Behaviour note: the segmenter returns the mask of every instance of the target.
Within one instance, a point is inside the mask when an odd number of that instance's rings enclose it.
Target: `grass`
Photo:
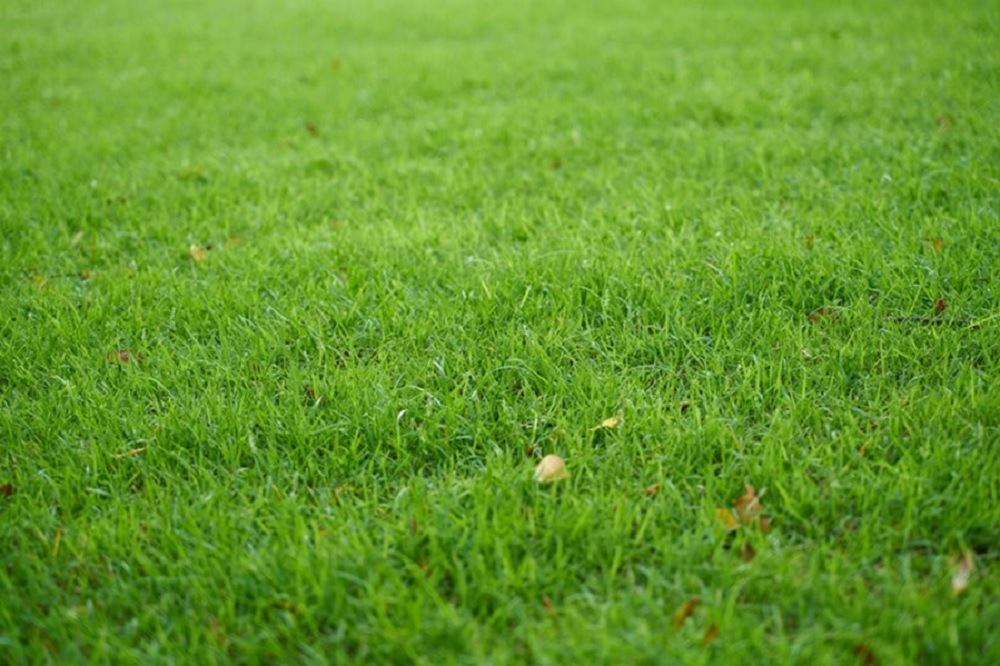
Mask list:
[[[975,664],[1000,662],[1000,185],[1000,16],[991,1],[867,3],[567,1],[192,2],[6,0],[0,14],[0,663],[575,663]],[[726,528],[717,511],[732,505],[753,484],[772,525]],[[549,452],[564,457],[572,478],[549,487],[532,481],[534,465]],[[967,589],[956,595],[952,580],[962,561],[972,566]],[[591,429],[610,416],[623,417],[616,429]],[[685,621],[679,609],[693,596],[701,601]]]

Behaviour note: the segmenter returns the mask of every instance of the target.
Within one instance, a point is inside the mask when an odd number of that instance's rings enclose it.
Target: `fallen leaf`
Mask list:
[[[944,297],[938,297],[935,302],[934,313],[936,314],[940,314],[944,312],[948,308],[948,304]]]
[[[310,385],[304,386],[304,393],[307,399],[311,401],[316,401],[316,393],[315,389]]]
[[[549,454],[544,457],[536,467],[534,477],[537,482],[542,483],[554,482],[569,478],[569,473],[562,458],[554,454]]]
[[[612,416],[604,420],[599,424],[590,429],[591,431],[606,430],[614,429],[620,424],[622,420],[620,416]]]
[[[815,310],[808,315],[807,316],[808,322],[815,323],[822,319],[831,318],[835,318],[840,315],[835,309],[829,306],[824,306]]]
[[[209,618],[207,623],[210,632],[215,642],[220,648],[225,646],[226,639],[221,629],[219,621],[214,616]]]
[[[146,447],[138,447],[125,452],[113,455],[112,457],[116,459],[121,459],[138,455],[146,450]]]
[[[941,251],[945,246],[944,242],[941,238],[937,237],[932,237],[929,241],[930,246],[932,250],[937,251]]]
[[[745,484],[744,493],[736,500],[732,509],[724,508],[717,508],[716,513],[716,520],[729,531],[734,530],[741,525],[750,527],[755,526],[765,533],[769,531],[771,526],[770,518],[761,514],[763,509],[760,499],[763,493],[759,496],[751,484]]]
[[[700,605],[701,601],[699,597],[691,597],[674,612],[673,617],[673,621],[675,628],[679,629],[683,627],[686,621],[694,612],[696,608]]]
[[[15,491],[13,485],[10,483],[4,483],[0,488],[0,495],[8,498],[13,496]]]
[[[530,457],[534,455],[537,450],[537,445],[533,443],[525,447],[524,452],[525,456]]]
[[[878,666],[879,662],[871,648],[864,644],[859,644],[854,648],[854,653],[864,666]]]
[[[655,483],[650,486],[646,488],[644,492],[647,497],[653,496],[658,492],[661,487],[661,483]]]
[[[554,620],[558,619],[556,610],[552,601],[549,596],[542,596],[542,602],[543,606],[547,614]]]
[[[756,552],[752,545],[746,542],[744,542],[741,548],[741,559],[745,562],[750,562],[756,557]]]
[[[752,485],[746,483],[744,493],[737,499],[734,505],[734,510],[741,523],[746,524],[753,521],[761,511],[762,507],[760,499]]]
[[[718,508],[715,514],[717,521],[728,531],[735,530],[739,524],[733,512],[726,508]]]
[[[206,258],[207,250],[202,248],[195,244],[191,244],[189,247],[189,252],[194,261],[198,263],[202,262]]]
[[[938,114],[935,118],[935,122],[938,127],[944,130],[950,129],[953,125],[954,121],[951,115],[945,112],[943,112]]]
[[[965,553],[954,565],[951,583],[952,590],[954,595],[960,595],[967,589],[974,566],[970,553]]]
[[[713,624],[709,626],[703,638],[703,644],[707,646],[716,640],[719,634],[719,630],[716,624]]]
[[[80,279],[83,281],[89,281],[91,278],[91,274],[89,270],[81,270],[79,274]]]
[[[305,125],[306,129],[310,136],[315,137],[319,136],[319,131],[317,125],[311,121],[307,121]]]

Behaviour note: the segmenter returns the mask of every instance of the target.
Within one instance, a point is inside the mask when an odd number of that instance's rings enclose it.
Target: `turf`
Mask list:
[[[4,0],[0,23],[0,663],[569,663],[1000,664],[1000,15],[994,2],[545,1],[257,1]],[[542,454],[563,456],[571,478],[542,486],[531,475]],[[749,483],[760,497],[761,513],[732,512]]]

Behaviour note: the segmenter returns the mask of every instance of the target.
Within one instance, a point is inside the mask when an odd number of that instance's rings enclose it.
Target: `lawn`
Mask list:
[[[157,0],[3,0],[0,20],[0,663],[860,664],[1000,664],[1000,12],[991,0],[887,2],[464,0]],[[562,457],[570,478],[541,484],[534,469],[550,453]]]

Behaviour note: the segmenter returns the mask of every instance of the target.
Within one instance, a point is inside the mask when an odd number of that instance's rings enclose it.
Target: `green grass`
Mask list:
[[[4,0],[0,23],[0,487],[0,663],[181,663],[975,664],[1000,663],[1000,28],[995,2],[590,2],[582,0],[259,2]],[[734,504],[747,482],[759,489],[773,528],[725,530],[715,511]],[[532,481],[533,466],[548,452],[564,456],[572,478],[549,488]],[[956,596],[950,583],[960,557],[974,563],[968,589]],[[680,629],[672,616],[692,596],[702,601]],[[615,430],[590,430],[614,414],[624,418]],[[188,247],[212,248],[195,262]]]

